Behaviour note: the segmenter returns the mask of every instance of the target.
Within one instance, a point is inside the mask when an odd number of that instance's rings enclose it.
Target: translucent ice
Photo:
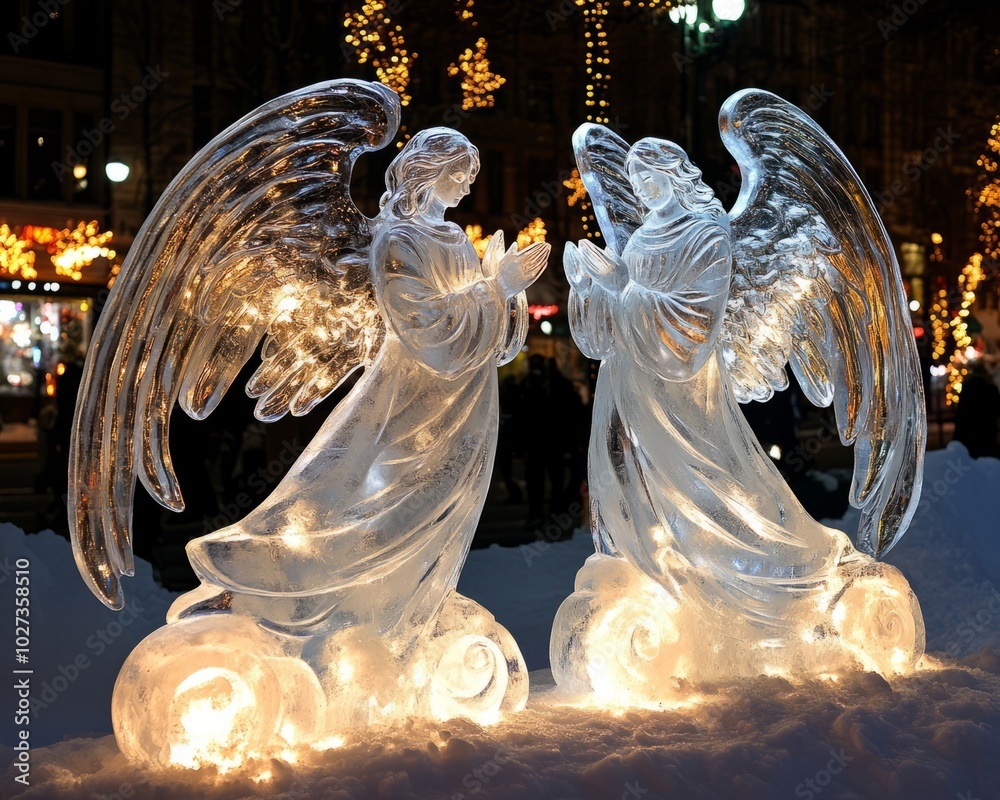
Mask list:
[[[769,93],[748,89],[728,99],[719,118],[724,142],[741,166],[744,183],[735,206],[728,215],[681,148],[667,140],[643,139],[631,147],[603,126],[585,125],[573,137],[578,165],[607,245],[567,245],[564,262],[571,286],[570,319],[575,341],[587,355],[600,360],[588,470],[596,552],[578,574],[576,590],[557,613],[551,640],[551,661],[557,682],[576,691],[591,691],[609,702],[655,703],[669,695],[678,678],[815,671],[850,665],[886,672],[911,668],[923,652],[923,627],[918,604],[900,572],[873,560],[895,544],[916,508],[921,480],[925,419],[917,354],[893,248],[860,181],[837,146],[800,110]],[[788,385],[787,364],[812,403],[834,406],[842,440],[855,446],[855,477],[850,501],[862,510],[857,551],[844,534],[819,524],[805,512],[743,418],[737,403],[768,398]]]
[[[76,561],[93,591],[112,608],[123,604],[120,577],[132,571],[131,501],[136,478],[167,508],[184,506],[167,447],[169,419],[175,403],[196,419],[209,415],[263,339],[263,361],[247,385],[262,421],[310,411],[360,365],[366,371],[266,501],[243,520],[189,543],[188,554],[202,586],[175,602],[166,625],[137,647],[121,672],[113,699],[116,732],[124,753],[147,763],[230,766],[253,753],[273,753],[350,727],[413,714],[493,721],[527,700],[526,666],[514,641],[486,610],[454,592],[489,487],[498,427],[497,367],[520,351],[527,329],[526,289],[545,268],[548,244],[504,251],[502,233],[493,238],[482,262],[461,228],[443,218],[468,192],[480,165],[476,147],[455,131],[437,127],[415,134],[388,168],[380,215],[368,220],[348,194],[352,167],[358,155],[392,142],[399,125],[399,101],[381,85],[345,80],[312,85],[267,103],[216,137],[174,179],[137,236],[97,328],[75,421],[70,501]]]

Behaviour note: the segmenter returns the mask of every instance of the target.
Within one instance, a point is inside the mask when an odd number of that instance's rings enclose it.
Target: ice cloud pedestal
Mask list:
[[[561,604],[554,621],[550,645],[550,664],[558,687],[573,694],[591,694],[610,705],[658,707],[665,702],[680,701],[689,690],[681,683],[763,675],[798,676],[853,669],[889,674],[911,670],[924,651],[924,627],[917,600],[900,572],[889,564],[861,562],[841,571],[826,590],[798,598],[787,609],[787,619],[765,629],[712,607],[680,602],[623,558],[595,553],[578,573],[574,593]]]

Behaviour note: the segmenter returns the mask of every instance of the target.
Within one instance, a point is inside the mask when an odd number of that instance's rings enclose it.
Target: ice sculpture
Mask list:
[[[805,113],[770,93],[746,89],[728,98],[719,117],[723,140],[741,167],[744,184],[729,215],[679,146],[649,137],[630,147],[614,133],[600,125],[584,125],[573,136],[577,162],[607,245],[602,250],[589,241],[567,246],[563,263],[571,285],[570,320],[575,341],[588,356],[603,360],[596,389],[589,472],[595,552],[578,573],[574,592],[559,609],[550,640],[553,674],[561,687],[612,703],[657,704],[673,696],[679,679],[812,672],[857,667],[886,673],[910,669],[924,652],[924,629],[918,603],[900,572],[875,560],[898,541],[916,508],[921,482],[926,420],[916,350],[893,248],[864,188],[840,150]],[[841,439],[854,445],[855,470],[850,499],[862,511],[857,550],[846,535],[817,523],[805,512],[746,423],[737,403],[766,399],[787,386],[786,363],[813,404],[834,406]]]
[[[75,419],[71,471],[72,538],[78,567],[95,594],[114,609],[124,604],[119,577],[133,573],[131,509],[135,478],[168,510],[184,508],[168,450],[168,427],[175,402],[193,418],[208,416],[263,339],[262,362],[247,386],[261,421],[309,412],[360,365],[366,371],[266,501],[245,519],[188,544],[188,555],[202,585],[174,603],[165,626],[140,643],[123,667],[114,692],[113,717],[120,748],[132,759],[153,765],[232,766],[247,757],[338,735],[348,727],[411,715],[491,721],[527,702],[527,672],[517,645],[486,609],[454,591],[489,487],[498,427],[497,367],[519,352],[528,328],[525,290],[545,268],[549,244],[504,250],[502,233],[494,237],[481,263],[463,230],[443,218],[468,192],[479,168],[478,152],[463,135],[439,127],[416,133],[390,165],[379,216],[369,220],[354,206],[348,189],[356,157],[394,140],[401,113],[396,95],[379,84],[339,79],[306,87],[265,104],[217,136],[173,180],[138,235],[97,328]]]

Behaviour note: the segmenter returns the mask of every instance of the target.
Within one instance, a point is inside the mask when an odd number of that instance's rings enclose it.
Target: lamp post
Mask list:
[[[681,87],[681,114],[686,138],[685,147],[696,161],[701,154],[702,120],[701,106],[705,101],[705,70],[701,57],[721,44],[723,35],[742,18],[746,10],[746,0],[688,0],[672,7],[668,13],[669,19],[679,26],[681,35],[681,58],[676,62],[682,74]],[[683,74],[690,65],[694,70],[695,103],[691,104],[689,85]]]

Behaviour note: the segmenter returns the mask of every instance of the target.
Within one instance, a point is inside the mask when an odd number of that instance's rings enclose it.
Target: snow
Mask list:
[[[64,687],[31,721],[31,787],[13,782],[14,771],[0,767],[0,798],[16,796],[49,800],[88,798],[327,798],[598,798],[640,800],[679,798],[815,798],[1000,799],[1000,464],[996,459],[970,460],[960,444],[928,454],[923,501],[909,532],[887,559],[902,570],[919,596],[927,626],[929,656],[919,672],[887,682],[875,674],[854,673],[794,682],[775,677],[692,687],[684,703],[661,711],[610,711],[561,705],[545,684],[549,624],[591,547],[589,536],[580,530],[568,541],[542,541],[520,548],[493,548],[471,552],[458,589],[489,608],[519,641],[533,675],[532,699],[526,711],[487,729],[459,720],[439,724],[417,721],[400,730],[371,730],[333,749],[300,751],[295,766],[280,762],[256,763],[222,777],[182,770],[143,776],[124,760],[110,736],[86,737],[110,731],[110,691],[119,666],[139,638],[160,624],[172,595],[154,585],[149,565],[137,562],[137,577],[129,582],[133,619],[129,625],[92,598],[77,575],[67,541],[50,533],[25,536],[11,526],[0,526],[0,593],[10,591],[9,566],[22,556],[32,560],[32,657],[35,685]],[[11,714],[3,713],[4,743],[12,743]],[[65,678],[81,653],[87,661],[72,680]],[[835,525],[851,532],[855,518],[850,514]],[[10,747],[0,750],[0,766],[12,759]]]

